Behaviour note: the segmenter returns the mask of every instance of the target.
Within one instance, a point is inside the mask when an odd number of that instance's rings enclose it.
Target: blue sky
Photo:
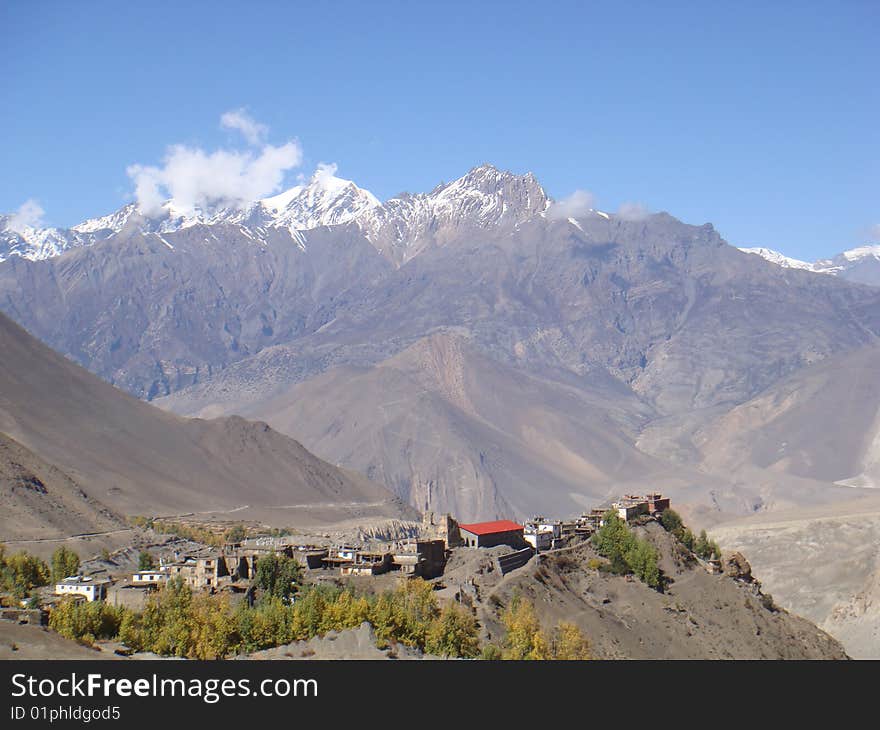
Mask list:
[[[115,209],[133,197],[128,165],[159,165],[169,145],[180,143],[210,151],[242,144],[235,133],[220,127],[220,114],[240,107],[269,128],[267,141],[278,146],[295,137],[303,151],[302,167],[287,174],[289,183],[321,161],[338,163],[338,172],[384,199],[398,192],[428,190],[484,161],[518,172],[533,171],[554,198],[582,188],[592,192],[603,210],[635,201],[698,225],[710,220],[732,244],[767,246],[809,260],[868,241],[880,220],[879,2],[672,3],[506,2],[180,3],[31,2],[8,0],[0,6],[4,38],[0,51],[7,105],[0,122],[3,168],[0,210],[11,211],[33,198],[45,209],[45,222],[65,226]]]

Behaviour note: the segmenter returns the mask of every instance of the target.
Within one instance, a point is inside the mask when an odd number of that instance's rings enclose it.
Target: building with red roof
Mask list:
[[[459,529],[463,542],[470,547],[491,547],[504,544],[516,548],[520,548],[526,545],[524,538],[524,526],[509,520],[498,520],[494,521],[466,524],[460,524]]]

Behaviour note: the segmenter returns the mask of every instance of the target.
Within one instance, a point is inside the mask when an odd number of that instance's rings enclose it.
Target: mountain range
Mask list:
[[[144,217],[133,204],[68,230],[0,229],[0,309],[69,361],[29,344],[0,394],[7,454],[16,454],[9,480],[52,479],[84,490],[92,506],[80,505],[82,528],[94,529],[120,514],[259,506],[263,517],[284,521],[281,504],[359,503],[323,518],[360,514],[395,516],[406,510],[386,493],[421,510],[451,511],[462,520],[572,514],[630,492],[665,491],[690,521],[756,553],[779,601],[846,636],[880,636],[880,614],[867,609],[851,620],[848,606],[871,595],[880,560],[861,550],[860,579],[830,602],[817,599],[829,586],[815,570],[794,583],[777,534],[748,524],[804,509],[804,543],[840,574],[839,531],[812,530],[823,514],[872,508],[880,480],[879,301],[875,247],[861,247],[816,265],[728,245],[711,224],[689,225],[666,213],[614,214],[550,199],[536,179],[483,165],[426,193],[400,194],[385,202],[322,169],[310,181],[248,205],[185,211],[169,200],[158,216]],[[310,462],[330,480],[313,487],[284,487],[278,474]],[[66,398],[74,362],[149,406],[93,378],[75,403]],[[29,358],[53,358],[57,370],[38,382],[22,385]],[[183,479],[199,463],[210,477]],[[879,637],[865,650],[880,655]],[[12,349],[0,349],[5,371]],[[263,463],[267,449],[282,461]],[[137,478],[120,477],[134,463]],[[281,500],[287,488],[301,497]]]
[[[711,518],[830,497],[835,482],[873,483],[873,470],[853,448],[832,473],[804,474],[791,465],[770,479],[739,478],[742,471],[770,468],[760,460],[718,470],[724,444],[706,434],[724,431],[725,417],[783,381],[839,356],[875,345],[880,328],[880,289],[773,263],[730,247],[710,224],[688,225],[667,214],[619,215],[553,202],[532,174],[518,175],[484,165],[427,193],[402,194],[385,202],[322,169],[308,183],[246,206],[182,212],[169,200],[158,217],[146,218],[133,206],[73,228],[66,251],[43,258],[10,255],[0,266],[0,308],[49,345],[131,394],[188,416],[245,415],[267,421],[331,461],[365,472],[420,508],[451,509],[466,519],[530,513],[541,508],[569,513],[645,480],[682,492]]]

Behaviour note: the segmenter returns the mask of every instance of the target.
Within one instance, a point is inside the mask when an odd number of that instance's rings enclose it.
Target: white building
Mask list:
[[[132,584],[137,586],[148,585],[157,585],[168,580],[170,576],[168,572],[161,570],[145,570],[132,573]]]
[[[523,536],[526,542],[538,551],[549,550],[552,546],[554,535],[552,530],[531,530],[526,529]]]
[[[81,595],[85,597],[87,601],[105,600],[106,596],[106,591],[109,581],[105,579],[96,579],[86,576],[70,576],[55,585],[55,595]]]

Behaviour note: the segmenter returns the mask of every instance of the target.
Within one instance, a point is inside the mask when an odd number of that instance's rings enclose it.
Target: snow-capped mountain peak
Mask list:
[[[808,262],[788,257],[781,253],[767,248],[740,248],[744,252],[758,255],[779,266],[810,271],[818,274],[833,275],[852,281],[869,285],[880,286],[880,244],[869,244],[845,251],[829,259],[821,259],[814,262]]]
[[[546,211],[550,201],[542,187],[531,173],[519,175],[486,164],[473,168],[461,177],[449,183],[441,183],[429,193],[412,194],[406,193],[395,197],[357,219],[367,238],[381,251],[398,263],[408,260],[429,246],[442,243],[462,228],[481,228],[506,224],[515,225]]]
[[[880,260],[880,244],[875,243],[859,247],[845,251],[841,254],[846,260],[854,262],[862,260],[866,258],[872,258]]]
[[[739,249],[744,252],[757,255],[777,265],[787,268],[792,268],[813,271],[815,266],[812,263],[789,257],[779,252],[772,249],[761,247],[748,247]]]
[[[276,195],[259,201],[262,210],[268,218],[263,225],[281,226],[296,230],[305,230],[327,225],[336,225],[354,221],[366,212],[381,205],[380,201],[369,191],[359,188],[354,182],[336,177],[332,171],[319,169],[306,185],[299,185]]]

